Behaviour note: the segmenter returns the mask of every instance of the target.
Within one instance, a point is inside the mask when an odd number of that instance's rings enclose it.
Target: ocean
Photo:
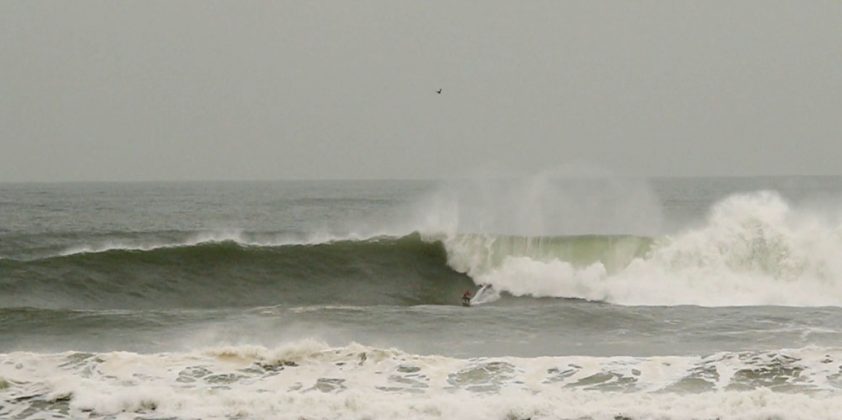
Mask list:
[[[470,178],[448,181],[332,181],[0,184],[0,418],[7,419],[635,419],[834,419],[842,414],[842,177],[669,178],[559,177],[538,175],[524,178]],[[470,307],[460,305],[466,289],[474,294]]]

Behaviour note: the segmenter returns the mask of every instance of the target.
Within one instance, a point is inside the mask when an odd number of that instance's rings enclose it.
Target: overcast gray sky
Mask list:
[[[434,178],[459,176],[482,166],[529,172],[572,163],[598,166],[620,174],[651,175],[842,174],[842,2],[838,1],[401,1],[386,1],[118,2],[0,2],[0,181],[339,178]]]

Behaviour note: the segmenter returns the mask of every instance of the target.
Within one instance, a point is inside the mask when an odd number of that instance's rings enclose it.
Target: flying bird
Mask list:
[[[442,93],[442,89],[441,88],[436,91],[437,94],[441,94]]]

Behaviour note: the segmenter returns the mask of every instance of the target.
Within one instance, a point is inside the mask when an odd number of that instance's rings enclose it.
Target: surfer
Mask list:
[[[470,290],[466,290],[463,295],[462,298],[462,305],[465,306],[470,306],[470,302],[472,297],[472,294]]]

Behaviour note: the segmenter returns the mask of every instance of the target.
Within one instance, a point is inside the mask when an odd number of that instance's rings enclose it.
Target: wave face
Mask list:
[[[446,253],[441,244],[422,241],[418,234],[399,238],[382,238],[357,241],[340,241],[305,245],[255,246],[232,241],[171,244],[135,249],[108,247],[93,253],[84,249],[63,255],[28,261],[0,260],[0,269],[4,274],[0,281],[0,305],[5,307],[138,308],[249,306],[284,304],[387,304],[400,305],[452,303],[471,282],[466,276],[455,271],[446,264]]]
[[[125,352],[93,353],[70,352],[51,354],[19,353],[0,354],[0,416],[7,418],[29,418],[35,412],[57,418],[111,418],[124,416],[146,418],[292,418],[559,419],[681,419],[693,418],[798,419],[834,418],[842,402],[840,374],[842,352],[834,348],[810,348],[761,352],[722,352],[704,356],[620,357],[590,357],[584,356],[525,358],[505,357],[464,359],[417,355],[396,350],[355,344],[332,348],[311,339],[277,348],[254,346],[230,346],[186,353],[141,354]]]
[[[520,296],[579,298],[628,305],[697,305],[710,306],[753,305],[842,306],[842,227],[837,223],[794,209],[775,192],[760,192],[729,197],[715,204],[702,226],[673,235],[654,238],[635,237],[519,238],[489,236],[454,236],[442,239],[448,251],[448,260],[455,269],[467,273],[478,283],[491,285],[497,290]]]

